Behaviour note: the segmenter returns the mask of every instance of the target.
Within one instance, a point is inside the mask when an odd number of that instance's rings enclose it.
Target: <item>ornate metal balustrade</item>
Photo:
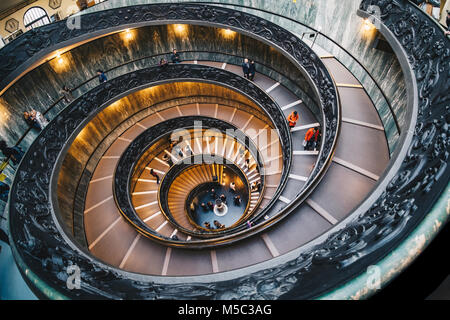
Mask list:
[[[202,154],[190,156],[188,162],[182,161],[171,167],[168,173],[162,178],[159,191],[160,192],[158,200],[159,200],[163,212],[170,215],[172,222],[176,224],[176,228],[180,231],[180,226],[174,218],[170,210],[168,201],[169,197],[169,193],[172,183],[177,177],[179,175],[186,170],[188,170],[194,166],[198,166],[207,165],[212,163],[224,165],[238,176],[244,183],[246,189],[250,191],[250,185],[244,171],[237,164],[226,158],[224,158],[219,155],[215,155],[212,158],[211,154],[204,154],[208,160],[208,162],[199,163],[202,161],[196,161],[195,157],[202,156]],[[199,188],[204,187],[204,183],[193,188],[188,195],[186,193],[185,208],[185,212],[192,226],[196,227],[195,233],[205,236],[213,237],[218,230],[216,229],[208,229],[195,223],[192,218],[191,213],[188,212],[189,208],[187,206],[192,203]],[[243,220],[246,214],[250,204],[250,200],[249,200],[241,217],[235,224]],[[211,186],[212,181],[209,182]]]
[[[12,187],[9,207],[12,248],[18,264],[25,277],[40,294],[49,297],[56,297],[159,298],[174,298],[182,296],[186,298],[217,298],[237,295],[243,297],[242,286],[247,284],[250,278],[255,279],[255,291],[265,297],[277,297],[291,286],[292,275],[287,279],[289,286],[281,283],[277,294],[260,283],[286,280],[286,275],[298,272],[301,265],[292,263],[271,268],[262,273],[249,274],[229,273],[236,280],[215,282],[210,277],[207,284],[204,278],[181,279],[178,284],[165,285],[163,278],[138,275],[122,271],[103,264],[75,245],[70,235],[65,232],[58,221],[59,217],[55,201],[56,176],[64,153],[76,135],[87,121],[103,108],[119,98],[148,85],[176,79],[191,79],[196,78],[200,81],[212,81],[239,88],[246,96],[262,98],[257,102],[266,109],[275,108],[270,114],[280,130],[280,136],[290,136],[285,119],[280,109],[267,95],[258,97],[260,89],[246,80],[222,70],[194,65],[170,65],[165,71],[154,68],[140,70],[117,78],[95,88],[72,103],[52,121],[31,146],[20,164]],[[131,26],[159,23],[187,22],[228,27],[269,43],[280,50],[300,68],[306,71],[312,83],[316,85],[321,104],[325,123],[322,147],[316,167],[325,170],[329,164],[338,136],[340,111],[335,86],[320,59],[300,40],[282,28],[255,16],[224,8],[213,8],[203,5],[182,5],[137,6],[111,10],[84,16],[93,23],[82,23],[89,28],[61,32],[61,25],[56,24],[25,34],[24,38],[0,53],[7,62],[3,79],[11,79],[12,69],[20,70],[49,52],[66,45],[70,42]],[[82,271],[82,290],[70,291],[65,284],[67,267],[75,263]],[[320,181],[323,171],[316,169],[306,184],[310,188]],[[281,139],[283,150],[289,154],[292,150],[290,140]],[[22,53],[13,57],[15,49]],[[295,207],[293,202],[289,208]]]
[[[117,165],[114,176],[114,194],[118,208],[123,216],[137,229],[143,234],[155,240],[162,242],[167,245],[194,247],[207,246],[200,241],[189,241],[175,240],[162,236],[147,226],[139,217],[135,210],[130,197],[132,189],[131,185],[133,177],[139,171],[138,164],[143,157],[147,158],[146,151],[151,146],[158,140],[162,139],[174,131],[174,128],[189,130],[194,128],[196,122],[201,122],[201,129],[215,129],[225,133],[228,130],[235,130],[236,136],[236,140],[247,147],[253,158],[257,160],[259,168],[263,168],[262,156],[259,154],[257,146],[242,132],[234,126],[222,120],[200,116],[186,116],[167,120],[148,129],[142,133],[130,144],[122,155]],[[191,231],[178,224],[172,216],[167,205],[167,200],[170,184],[166,184],[162,182],[159,197],[161,208],[165,214],[167,219],[180,231],[186,234],[199,237],[212,237],[208,233]],[[187,165],[177,165],[175,171],[173,168],[165,175],[163,180],[172,181]],[[214,233],[214,236],[231,233],[237,228],[230,228],[225,231]],[[285,154],[285,165],[289,165],[291,154]],[[209,245],[217,245],[216,240],[212,240]],[[145,166],[148,161],[145,161],[141,163]],[[227,242],[221,241],[223,245]]]
[[[407,81],[408,97],[408,121],[403,130],[397,150],[394,154],[387,172],[380,179],[374,191],[352,215],[341,224],[345,226],[340,231],[329,233],[301,252],[297,259],[290,262],[292,272],[295,268],[295,285],[290,286],[290,291],[280,298],[303,298],[319,295],[367,270],[368,266],[377,262],[388,254],[405,239],[426,216],[449,182],[450,170],[448,165],[450,146],[449,134],[450,68],[450,41],[443,33],[441,28],[425,13],[405,0],[363,0],[358,13],[364,17],[370,17],[380,24],[381,32],[391,44],[399,59]],[[289,269],[288,264],[283,268],[275,269],[279,272]],[[315,294],[306,291],[315,287]],[[319,273],[322,277],[313,277]],[[380,16],[372,15],[379,12]]]

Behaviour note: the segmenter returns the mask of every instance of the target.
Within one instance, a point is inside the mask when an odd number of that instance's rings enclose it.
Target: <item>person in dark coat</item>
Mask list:
[[[99,83],[101,84],[107,81],[107,78],[105,74],[102,70],[97,70],[98,80],[99,78]]]
[[[64,102],[69,103],[73,101],[74,99],[74,98],[72,94],[72,89],[68,87],[65,85],[64,84],[60,92],[63,96],[63,98]]]
[[[8,201],[8,197],[10,188],[9,185],[1,181],[0,182],[0,200],[7,202]]]
[[[168,65],[168,61],[164,58],[162,58],[159,63],[159,66],[162,67],[167,67]]]
[[[5,141],[1,139],[0,144],[0,150],[6,157],[10,157],[11,161],[12,159],[13,164],[18,164],[22,158],[24,153],[18,146],[12,147],[8,147]]]
[[[249,78],[252,82],[253,81],[255,76],[256,70],[254,59],[253,61],[252,59],[249,65]]]
[[[250,65],[248,59],[244,59],[244,61],[242,65],[242,67],[244,75],[245,78],[249,78],[249,71]]]
[[[172,56],[171,54],[171,59],[172,63],[177,63],[177,64],[181,62],[181,60],[179,54],[178,54],[176,49],[173,49]]]
[[[150,171],[150,175],[152,175],[156,180],[158,185],[160,183],[160,179],[157,173],[152,169]]]

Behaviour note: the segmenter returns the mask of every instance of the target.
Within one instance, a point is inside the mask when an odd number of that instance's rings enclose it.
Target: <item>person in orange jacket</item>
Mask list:
[[[295,127],[296,124],[299,118],[299,116],[297,112],[298,111],[293,111],[287,118],[288,123],[289,121],[289,127]]]
[[[314,137],[316,133],[316,129],[315,128],[311,128],[306,132],[305,136],[303,146],[304,144],[304,150],[308,150],[310,149],[312,144],[314,141]]]

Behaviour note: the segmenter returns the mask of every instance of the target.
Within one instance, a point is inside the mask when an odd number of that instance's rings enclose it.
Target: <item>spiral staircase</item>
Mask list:
[[[376,4],[382,8],[380,32],[387,38],[396,53],[408,86],[408,121],[401,126],[395,148],[371,93],[350,69],[325,48],[309,44],[280,26],[234,7],[200,3],[141,5],[93,11],[82,18],[96,22],[101,14],[102,23],[90,24],[100,38],[92,39],[84,28],[57,37],[58,23],[39,28],[39,35],[51,40],[40,49],[25,56],[17,55],[2,72],[1,88],[4,95],[27,80],[21,73],[33,73],[46,63],[44,57],[64,48],[75,58],[78,46],[91,45],[131,27],[139,34],[147,24],[160,32],[159,26],[190,26],[189,32],[240,33],[253,45],[257,70],[253,82],[243,77],[239,57],[228,52],[207,52],[192,38],[188,50],[180,51],[186,58],[182,63],[160,66],[153,63],[170,52],[118,64],[107,71],[108,81],[102,84],[87,81],[78,86],[76,99],[60,108],[55,103],[46,113],[52,122],[37,136],[30,130],[24,132],[21,145],[28,150],[16,169],[7,208],[11,248],[18,268],[29,286],[39,298],[179,299],[250,299],[365,298],[375,293],[366,284],[368,266],[390,263],[389,253],[407,244],[429,220],[438,221],[432,209],[442,205],[439,199],[448,183],[448,90],[448,64],[450,48],[448,40],[435,31],[435,42],[443,45],[423,47],[434,54],[424,55],[440,67],[433,86],[426,85],[430,73],[412,66],[410,48],[399,40],[408,36],[399,32],[396,24],[405,12],[418,9],[403,0],[391,11],[382,1],[362,1],[358,14],[363,17],[370,16],[370,6]],[[191,212],[193,193],[202,185],[229,186],[231,171],[241,178],[239,187],[247,193],[240,215],[233,223],[213,229],[195,222]],[[66,285],[70,265],[82,269],[81,289],[71,290]],[[292,67],[292,74],[284,72],[255,53],[260,49],[273,53],[281,65]],[[314,148],[307,150],[302,143],[309,128],[320,128],[321,135]],[[29,39],[26,34],[0,51],[0,57],[8,57]],[[289,127],[286,119],[294,110],[301,116],[295,127]],[[197,214],[222,219],[213,211],[204,213]],[[417,19],[430,19],[417,10]],[[43,84],[52,85],[52,79],[43,79]],[[383,285],[392,279],[383,274]],[[437,30],[437,26],[427,22],[429,28]],[[250,44],[245,53],[252,55]]]

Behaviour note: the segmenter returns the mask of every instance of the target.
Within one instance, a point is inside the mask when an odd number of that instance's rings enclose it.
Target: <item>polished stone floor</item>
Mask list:
[[[195,210],[191,212],[191,216],[196,224],[205,227],[205,222],[209,223],[212,229],[216,229],[214,222],[216,220],[221,224],[225,225],[225,227],[229,227],[238,221],[244,213],[248,202],[248,191],[243,188],[236,188],[236,192],[230,188],[229,184],[222,185],[218,183],[209,183],[196,190],[196,195],[194,196],[192,201],[195,205]],[[216,201],[219,200],[222,193],[226,198],[224,211],[215,210],[207,207],[209,202],[216,206]],[[234,197],[238,195],[241,197],[241,203],[238,205],[234,203]],[[203,202],[207,206],[204,208],[200,207]]]

